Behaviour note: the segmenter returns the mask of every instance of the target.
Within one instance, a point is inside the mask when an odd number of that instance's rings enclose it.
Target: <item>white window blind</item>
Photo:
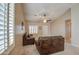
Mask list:
[[[6,26],[7,26],[5,20],[6,22],[6,17],[5,19],[6,15],[6,4],[2,3],[0,3],[0,55],[5,49],[5,44],[6,46],[5,42],[5,40],[6,42],[5,37],[7,37],[7,33],[5,25]]]
[[[9,48],[9,46],[13,44],[14,40],[14,4],[2,3],[0,3],[0,54],[4,52],[5,50]]]
[[[4,18],[4,36],[5,44],[4,42],[5,46],[5,49],[9,48],[8,47],[8,36],[7,29],[8,31],[7,26],[8,26],[7,23],[8,21],[7,20],[8,16],[7,18],[8,14],[7,11],[8,13],[8,4],[5,4],[5,10],[4,15],[5,13]]]
[[[9,4],[9,45],[12,45],[14,41],[14,4]]]
[[[36,25],[29,25],[29,33],[32,34],[37,34],[38,32],[38,26]]]

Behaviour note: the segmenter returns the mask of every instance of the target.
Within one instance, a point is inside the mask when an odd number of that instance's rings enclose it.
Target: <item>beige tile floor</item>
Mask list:
[[[8,55],[39,55],[38,51],[37,50],[35,45],[28,45],[26,46],[22,47],[24,46],[15,47],[11,53]],[[74,47],[68,44],[65,44],[65,48],[64,51],[58,52],[50,55],[79,55],[79,48]]]

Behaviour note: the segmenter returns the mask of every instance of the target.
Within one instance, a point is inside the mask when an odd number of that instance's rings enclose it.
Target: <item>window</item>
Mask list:
[[[7,49],[8,49],[12,39],[11,38],[12,36],[14,36],[14,30],[13,29],[14,29],[14,27],[10,27],[10,26],[14,26],[14,21],[11,21],[11,20],[14,20],[14,15],[13,14],[15,13],[13,11],[15,10],[11,8],[12,9],[12,11],[9,11],[10,10],[10,7],[13,7],[14,8],[14,6],[13,6],[14,4],[13,5],[12,4],[8,4],[8,3],[0,3],[0,54],[3,53]],[[12,36],[9,36],[9,35],[13,34]],[[12,13],[9,13],[9,12],[12,12]],[[11,15],[11,17],[9,15]],[[11,18],[13,16],[13,18]],[[11,30],[10,28],[12,28]],[[13,32],[11,32],[12,30]],[[11,5],[11,6],[10,6]],[[9,38],[10,38],[10,39]],[[14,39],[14,38],[13,39]],[[12,42],[13,42],[13,41]],[[10,42],[10,43],[9,42]]]
[[[36,25],[30,25],[29,28],[29,33],[32,34],[36,34],[38,31],[38,26]]]

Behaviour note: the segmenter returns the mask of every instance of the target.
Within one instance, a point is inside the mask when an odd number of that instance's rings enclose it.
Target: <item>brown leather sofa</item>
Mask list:
[[[61,36],[49,36],[47,37],[39,37],[38,41],[35,42],[37,49],[38,50],[40,54],[45,55],[57,52],[65,50],[64,49],[64,38]]]
[[[28,45],[34,44],[35,40],[34,36],[33,38],[32,35],[33,34],[28,34],[26,32],[23,36],[23,46]]]

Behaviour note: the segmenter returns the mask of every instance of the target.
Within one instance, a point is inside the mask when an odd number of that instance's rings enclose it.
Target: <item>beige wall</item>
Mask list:
[[[15,25],[16,24],[15,28],[16,32],[15,36],[15,40],[16,46],[20,46],[17,44],[22,42],[20,41],[22,37],[22,34],[17,34],[17,31],[20,29],[16,30],[16,27],[22,24],[20,23],[25,20],[22,19],[24,19],[23,16],[22,5],[20,4],[16,4],[15,8],[16,6],[16,11],[15,9],[16,13],[15,15],[16,15]],[[19,39],[19,40],[18,41],[18,39]]]
[[[16,7],[16,11],[15,9],[16,13],[16,17],[15,24],[16,26],[14,27],[20,26],[22,22],[24,23],[25,31],[27,31],[27,27],[26,29],[27,25],[27,20],[25,18],[24,9],[23,4],[19,3],[17,3],[15,7]],[[17,47],[18,45],[18,47],[22,46],[22,39],[23,33],[17,33],[17,32],[19,29],[16,30],[15,39],[15,46]],[[16,28],[15,27],[15,29],[16,29]]]
[[[71,19],[71,10],[70,9],[61,16],[55,20],[54,21],[51,25],[52,29],[51,27],[52,31],[51,30],[52,34],[53,35],[55,35],[53,36],[58,35],[63,35],[61,36],[65,37],[65,20]]]
[[[27,32],[27,22],[28,22],[26,18],[25,19],[24,7],[22,3],[17,3],[15,7],[16,7],[16,11],[15,9],[16,13],[15,11],[16,15],[16,19],[15,22],[16,26],[21,25],[22,21],[23,22],[26,30]]]
[[[72,45],[76,47],[79,47],[79,4],[76,5],[71,8],[71,14],[72,26]]]

